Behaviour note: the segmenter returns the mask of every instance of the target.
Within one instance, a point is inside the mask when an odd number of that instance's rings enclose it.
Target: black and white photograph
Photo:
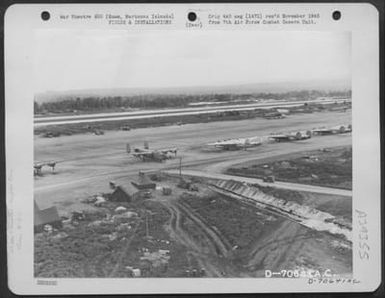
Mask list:
[[[154,4],[132,4],[19,4],[7,8],[4,21],[5,81],[7,265],[9,290],[19,295],[83,295],[263,293],[374,292],[381,283],[381,172],[379,14],[375,6],[365,3],[330,3]]]
[[[34,277],[61,278],[97,277],[114,278],[151,277],[308,277],[327,274],[349,277],[352,273],[352,213],[351,36],[349,32],[269,32],[234,31],[230,32],[135,32],[91,30],[37,31],[34,117]]]

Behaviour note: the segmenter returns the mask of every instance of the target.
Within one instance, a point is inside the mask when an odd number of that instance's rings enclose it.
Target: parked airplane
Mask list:
[[[280,112],[276,110],[274,111],[264,113],[263,117],[266,119],[281,119],[286,117],[286,115],[285,114]]]
[[[56,164],[59,162],[55,161],[49,161],[45,162],[35,162],[34,165],[34,175],[41,175],[42,168],[45,166],[51,167],[52,172],[56,171],[55,170]]]
[[[227,151],[234,150],[238,150],[242,149],[246,150],[247,148],[254,147],[258,146],[262,144],[261,138],[259,137],[253,137],[251,138],[245,138],[233,139],[218,141],[217,142],[208,144],[208,146],[212,146],[223,150],[229,150]]]
[[[134,157],[141,159],[143,161],[156,161],[160,162],[173,157],[169,155],[172,154],[176,157],[178,149],[174,147],[175,148],[168,148],[156,150],[150,150],[147,142],[145,142],[145,144],[144,148],[134,148],[132,154],[130,144],[127,144],[126,147],[127,153],[131,153]]]
[[[323,135],[334,134],[343,133],[347,133],[352,131],[352,125],[350,124],[346,126],[345,125],[337,126],[329,128],[323,128],[313,129],[312,132],[315,135]]]
[[[293,132],[285,134],[273,134],[268,136],[269,138],[270,139],[277,142],[294,141],[303,140],[311,138],[311,131],[302,132],[300,131],[298,132]]]

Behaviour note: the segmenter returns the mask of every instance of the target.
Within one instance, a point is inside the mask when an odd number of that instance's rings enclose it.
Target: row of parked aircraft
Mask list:
[[[348,133],[352,131],[352,127],[350,123],[349,125],[342,125],[329,128],[321,127],[323,128],[316,128],[311,130],[285,133],[281,134],[273,134],[263,137],[254,137],[223,140],[208,144],[208,146],[218,148],[224,150],[237,150],[250,148],[258,146],[267,141],[283,142],[305,140],[310,138],[314,135],[326,135],[333,134]],[[132,151],[130,144],[126,144],[126,151],[134,157],[142,161],[153,161],[162,162],[168,159],[175,158],[177,155],[178,148],[174,147],[170,148],[157,149],[151,150],[147,142],[146,141],[143,148],[133,148]],[[42,168],[45,166],[51,167],[53,173],[54,172],[57,161],[46,161],[44,162],[36,162],[34,165],[34,175],[41,175]]]
[[[351,124],[347,125],[342,125],[329,128],[321,127],[323,128],[315,128],[311,130],[305,131],[292,132],[279,134],[272,134],[267,136],[261,137],[242,138],[234,139],[223,140],[212,143],[206,144],[210,147],[213,147],[224,150],[238,150],[245,149],[258,146],[265,142],[271,141],[278,142],[284,142],[305,140],[310,138],[314,135],[325,135],[345,133],[351,132],[352,128]]]

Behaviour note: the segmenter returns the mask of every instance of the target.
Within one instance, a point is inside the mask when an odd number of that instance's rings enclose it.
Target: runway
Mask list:
[[[281,108],[286,108],[290,107],[301,106],[305,103],[312,104],[330,104],[336,102],[342,102],[347,100],[345,99],[316,99],[318,100],[296,101],[287,101],[285,100],[266,103],[244,104],[238,105],[230,105],[210,107],[167,109],[147,110],[125,112],[111,113],[105,113],[82,115],[52,116],[44,117],[46,116],[35,117],[34,122],[34,127],[56,125],[84,123],[127,120],[144,119],[160,117],[183,116],[230,111],[244,111],[258,109]]]

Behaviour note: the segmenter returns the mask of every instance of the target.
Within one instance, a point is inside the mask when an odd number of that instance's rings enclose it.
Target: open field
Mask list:
[[[203,183],[196,181],[198,192],[177,187],[178,179],[169,177],[156,182],[159,186],[166,185],[172,187],[172,195],[164,196],[159,189],[153,191],[150,199],[134,203],[115,203],[107,201],[101,208],[83,201],[97,194],[105,195],[111,192],[109,181],[113,181],[118,185],[126,185],[143,170],[177,170],[180,160],[176,158],[161,162],[141,162],[126,153],[127,142],[133,147],[143,147],[144,140],[148,142],[151,149],[174,147],[179,149],[178,154],[182,159],[182,171],[201,171],[214,175],[243,162],[266,163],[294,154],[327,148],[351,146],[351,134],[317,136],[303,141],[265,144],[252,149],[236,151],[205,150],[205,144],[221,139],[258,136],[278,132],[293,131],[351,123],[351,113],[323,112],[308,114],[298,114],[282,119],[267,120],[259,118],[243,120],[167,126],[126,131],[112,131],[100,136],[86,134],[49,138],[35,137],[35,162],[55,160],[59,162],[54,172],[44,167],[41,176],[36,176],[34,196],[40,208],[56,205],[61,216],[70,218],[72,211],[85,211],[87,215],[85,219],[76,223],[67,223],[61,231],[48,235],[41,233],[35,235],[35,275],[43,277],[132,277],[132,268],[141,268],[142,276],[155,277],[263,277],[265,269],[274,270],[321,270],[331,269],[333,273],[348,275],[352,272],[351,245],[337,236],[308,228],[296,222],[263,209],[248,206],[213,191]],[[351,221],[351,197],[263,188],[268,194],[327,212]],[[137,215],[121,222],[113,219],[115,207],[123,206]],[[159,250],[169,250],[166,264],[142,262],[143,256],[159,257]]]
[[[290,182],[324,186],[337,188],[352,189],[352,149],[350,145],[349,147],[326,149],[314,151],[307,151],[282,157],[271,162],[257,163],[251,163],[235,165],[227,170],[228,174],[250,177],[261,178],[266,176],[273,175],[277,180]]]

